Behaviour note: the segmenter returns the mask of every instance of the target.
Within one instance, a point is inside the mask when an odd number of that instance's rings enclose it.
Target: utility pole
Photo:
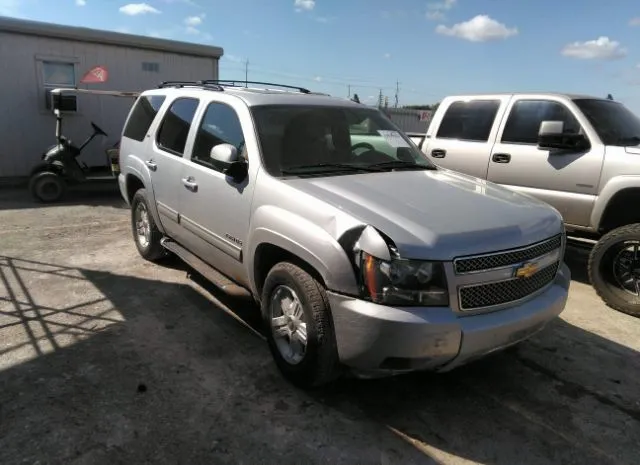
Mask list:
[[[248,58],[245,62],[245,87],[248,87],[248,72],[249,62]]]
[[[381,108],[383,104],[383,98],[382,89],[380,89],[379,92],[378,103],[378,107]]]
[[[348,98],[351,98],[351,86],[350,84],[346,87],[348,87]]]
[[[399,91],[399,82],[397,79],[396,84],[395,101],[394,107],[396,108],[398,107]]]

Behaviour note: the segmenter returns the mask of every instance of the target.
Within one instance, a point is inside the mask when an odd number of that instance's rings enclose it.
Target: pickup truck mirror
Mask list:
[[[568,133],[564,131],[564,123],[561,121],[543,121],[540,126],[538,134],[538,147],[542,149],[571,150],[586,150],[589,146],[589,142],[584,134],[576,133]]]
[[[211,159],[220,163],[227,165],[233,164],[235,162],[239,160],[238,152],[237,148],[232,145],[225,143],[216,145],[211,149],[210,156]]]

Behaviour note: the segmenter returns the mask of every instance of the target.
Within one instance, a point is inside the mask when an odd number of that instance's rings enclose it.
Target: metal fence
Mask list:
[[[433,115],[433,112],[429,110],[421,110],[398,108],[381,108],[387,115],[402,131],[407,133],[411,132],[426,133],[429,124]]]

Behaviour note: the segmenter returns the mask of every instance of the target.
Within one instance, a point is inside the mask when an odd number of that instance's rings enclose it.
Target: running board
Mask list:
[[[245,288],[235,283],[182,246],[176,242],[168,238],[164,238],[160,241],[162,246],[182,259],[186,263],[213,284],[225,293],[231,296],[244,298],[251,297],[251,293]]]

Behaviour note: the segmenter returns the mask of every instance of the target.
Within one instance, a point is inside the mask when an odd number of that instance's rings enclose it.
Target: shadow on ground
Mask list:
[[[637,439],[640,432],[640,358],[635,351],[559,320],[515,351],[507,352],[446,375],[419,374],[373,381],[344,380],[328,390],[306,393],[295,390],[277,374],[265,344],[242,324],[218,309],[212,300],[198,290],[199,284],[189,285],[0,256],[1,321],[0,340],[7,341],[12,330],[24,333],[22,347],[5,346],[1,355],[5,368],[0,374],[0,464],[20,463],[109,464],[124,463],[348,463],[435,463],[457,457],[486,464],[611,463],[637,464]],[[77,287],[64,298],[56,294],[44,302],[34,295],[44,283],[57,290],[56,283],[70,281]],[[238,315],[251,310],[250,304],[227,300]],[[30,358],[11,364],[12,355],[31,349]]]
[[[87,184],[73,187],[68,190],[65,196],[61,201],[54,204],[44,204],[37,201],[32,197],[26,188],[19,189],[15,188],[0,188],[0,210],[27,209],[35,209],[44,207],[81,205],[88,206],[108,206],[116,208],[128,208],[121,196],[116,181],[107,183]]]

